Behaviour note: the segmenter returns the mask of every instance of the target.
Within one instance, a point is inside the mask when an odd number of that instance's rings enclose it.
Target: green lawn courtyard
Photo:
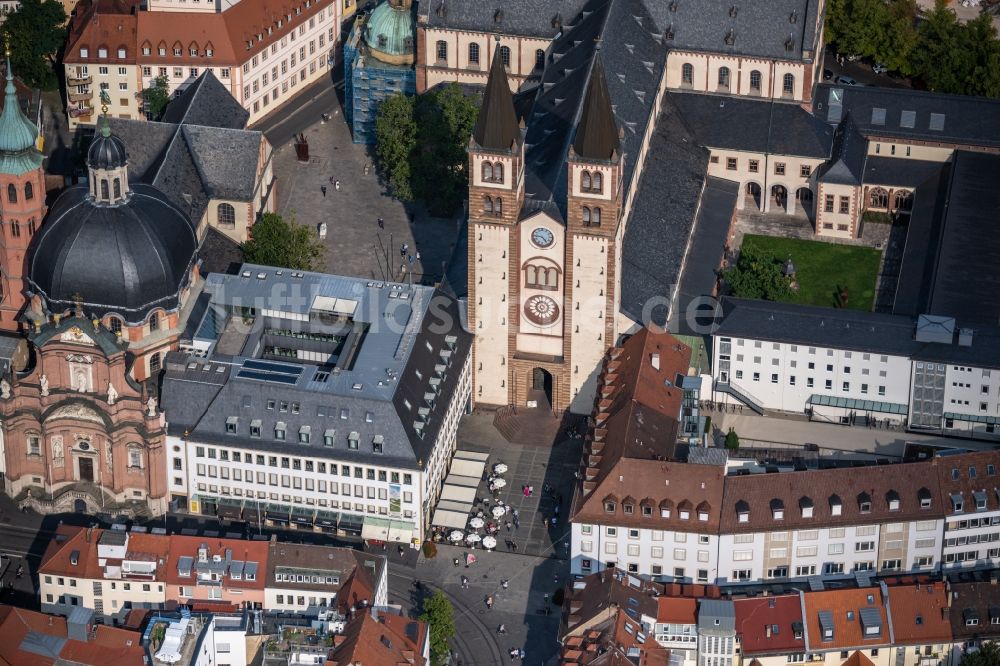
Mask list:
[[[746,235],[743,240],[743,247],[751,245],[761,250],[769,251],[783,262],[790,256],[796,269],[797,291],[793,291],[785,301],[827,307],[842,307],[838,302],[837,294],[846,288],[848,295],[847,309],[870,311],[873,306],[881,252],[872,248],[805,240],[754,235]]]

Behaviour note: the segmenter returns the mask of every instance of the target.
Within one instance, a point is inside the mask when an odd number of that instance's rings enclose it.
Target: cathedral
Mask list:
[[[9,65],[4,108],[0,121],[0,175],[2,228],[3,296],[0,324],[5,333],[0,340],[0,409],[5,491],[20,504],[42,512],[104,512],[119,515],[157,514],[166,510],[164,424],[157,402],[157,379],[165,353],[174,348],[200,284],[196,228],[189,216],[154,186],[129,180],[129,150],[105,122],[87,153],[88,183],[64,190],[46,212],[43,159],[36,146],[38,131],[19,109]]]
[[[591,409],[596,378],[605,350],[616,340],[616,276],[621,238],[622,178],[625,161],[600,58],[592,58],[574,134],[570,135],[557,107],[526,130],[517,115],[500,49],[495,49],[481,110],[469,144],[469,320],[475,329],[476,402],[483,404],[538,407],[558,413],[568,410],[585,413]]]

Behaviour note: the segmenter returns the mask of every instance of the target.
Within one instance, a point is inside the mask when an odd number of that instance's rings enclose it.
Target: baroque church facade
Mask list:
[[[0,120],[0,185],[4,195],[0,210],[3,221],[3,292],[0,346],[0,433],[5,491],[19,503],[44,513],[72,511],[131,515],[163,513],[167,507],[164,421],[157,404],[157,378],[165,352],[173,349],[200,282],[196,228],[189,216],[156,187],[129,179],[129,154],[124,142],[105,125],[88,148],[88,184],[66,188],[46,211],[43,158],[37,147],[38,130],[20,111],[8,63],[4,110]]]

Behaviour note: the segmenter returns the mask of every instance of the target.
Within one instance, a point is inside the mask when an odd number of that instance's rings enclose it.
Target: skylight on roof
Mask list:
[[[878,107],[872,109],[871,125],[885,125],[886,115],[886,108],[876,108]]]
[[[916,113],[912,110],[902,110],[900,117],[900,126],[904,128],[915,128],[915,119]]]
[[[933,131],[943,131],[945,122],[945,114],[935,113],[931,113],[929,121],[929,129]]]

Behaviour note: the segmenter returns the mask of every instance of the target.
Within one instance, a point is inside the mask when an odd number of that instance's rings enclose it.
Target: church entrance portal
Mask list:
[[[529,400],[537,401],[539,407],[550,409],[552,402],[552,393],[553,379],[551,374],[547,371],[537,367],[532,370],[531,387],[529,394]]]

